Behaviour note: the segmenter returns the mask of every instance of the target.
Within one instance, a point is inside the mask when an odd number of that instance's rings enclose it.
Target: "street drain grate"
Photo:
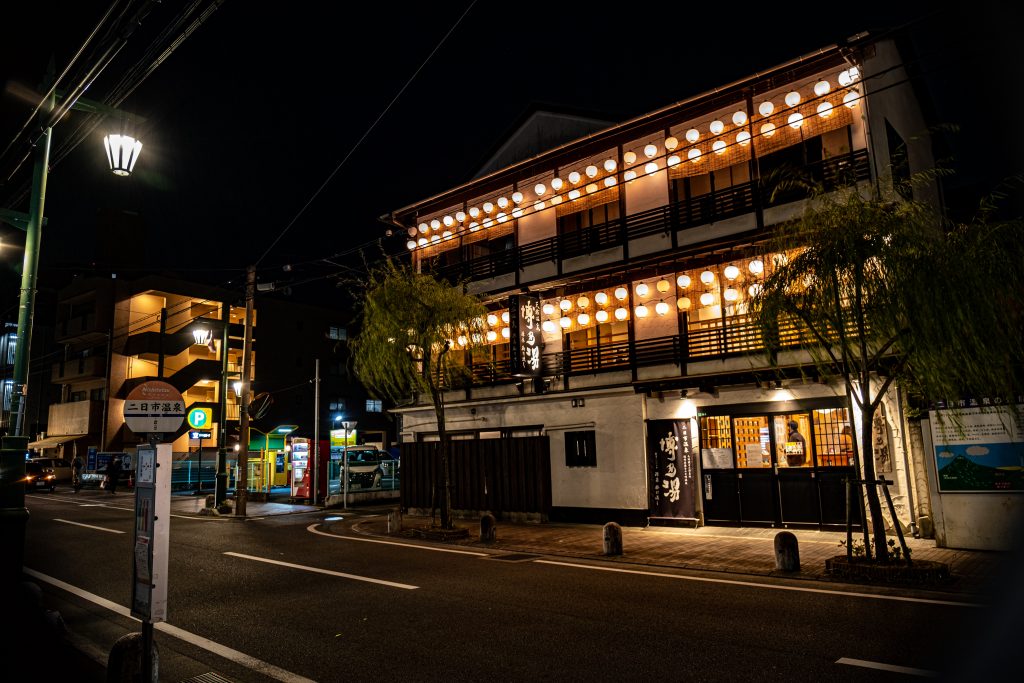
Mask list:
[[[483,559],[487,559],[508,562],[524,562],[533,560],[539,558],[540,555],[520,553],[510,553],[512,554],[496,555],[489,555]]]
[[[181,683],[233,683],[228,679],[223,677],[213,672],[208,672],[183,681]]]

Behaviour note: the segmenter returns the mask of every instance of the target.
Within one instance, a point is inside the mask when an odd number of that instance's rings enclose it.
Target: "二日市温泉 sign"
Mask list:
[[[510,362],[512,375],[520,377],[540,377],[542,368],[541,357],[543,345],[543,338],[541,330],[541,309],[539,295],[519,294],[509,296],[510,334]]]
[[[931,428],[940,492],[973,492],[1024,491],[1024,413],[1016,413],[1005,407],[974,407],[961,409],[937,410],[932,413]]]

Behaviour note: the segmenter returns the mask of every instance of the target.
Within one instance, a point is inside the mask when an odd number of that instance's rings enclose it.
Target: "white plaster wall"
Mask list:
[[[674,280],[670,274],[669,279],[672,286],[668,293],[657,292],[656,285],[657,280],[651,280],[647,282],[650,292],[648,296],[642,298],[634,295],[633,302],[635,306],[642,302],[649,309],[646,318],[639,318],[634,315],[635,338],[639,340],[670,336],[678,334],[679,330],[679,324],[675,293],[676,287]],[[663,299],[669,306],[669,312],[662,316],[657,315],[655,308],[656,304]]]
[[[491,278],[474,281],[468,284],[468,291],[472,294],[479,294],[498,289],[506,289],[515,286],[515,272]]]
[[[629,252],[631,257],[654,253],[670,249],[672,246],[671,238],[667,234],[661,233],[662,234],[651,235],[629,241]]]
[[[748,231],[756,228],[756,217],[754,213],[750,213],[706,225],[688,229],[680,233],[678,238],[680,246],[701,243],[713,239]]]
[[[649,175],[643,175],[625,184],[626,216],[650,209],[667,205],[669,201],[668,183],[665,170],[661,170]],[[646,161],[640,153],[637,163],[632,167],[639,173],[643,173],[643,166]],[[662,160],[661,165],[665,164]]]
[[[563,260],[563,272],[569,272],[591,268],[621,261],[623,257],[621,247],[613,247],[577,257],[570,258]]]
[[[883,178],[890,176],[888,168],[889,152],[885,129],[886,119],[906,142],[911,173],[935,167],[931,150],[930,136],[908,76],[903,66],[892,68],[902,61],[894,43],[890,41],[880,41],[874,45],[874,52],[865,58],[860,85],[864,88],[867,98],[866,108],[869,124],[871,149],[879,175]],[[926,191],[921,194],[920,199],[936,200],[934,192]]]
[[[472,406],[477,414],[471,415],[469,406],[448,406],[445,423],[452,429],[497,429],[531,425],[543,425],[550,441],[552,500],[553,506],[628,509],[647,509],[645,437],[641,398],[629,388],[620,392],[589,395],[585,392],[556,396],[538,396],[513,401]],[[597,468],[566,467],[564,432],[595,429],[597,448]],[[437,431],[432,409],[403,413],[403,441],[415,440],[414,433]],[[584,407],[573,408],[570,400],[581,397],[585,399]]]
[[[535,264],[522,268],[520,279],[522,283],[533,282],[553,278],[558,275],[557,264],[554,260],[542,263]]]
[[[556,236],[557,230],[556,214],[554,210],[547,210],[527,214],[518,220],[518,244],[523,245]]]

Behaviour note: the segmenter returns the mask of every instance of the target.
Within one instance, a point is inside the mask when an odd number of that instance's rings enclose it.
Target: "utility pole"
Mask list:
[[[227,450],[226,446],[227,430],[227,417],[226,413],[227,393],[229,389],[229,360],[228,356],[229,342],[230,307],[228,303],[222,301],[221,306],[222,336],[221,343],[221,376],[218,411],[219,416],[218,433],[218,451],[216,467],[215,490],[215,505],[219,506],[225,500],[227,479],[226,468]]]
[[[319,492],[318,485],[318,475],[320,459],[319,456],[319,431],[320,409],[320,361],[318,357],[315,361],[315,377],[314,381],[315,385],[314,398],[315,409],[314,421],[313,473],[312,479],[313,485],[313,492],[312,499],[313,505],[317,505]]]
[[[240,413],[240,445],[237,465],[235,514],[244,517],[246,513],[248,479],[249,409],[251,397],[251,373],[253,330],[253,307],[256,285],[256,276],[255,265],[247,266],[245,297],[245,327],[242,364],[242,387]]]

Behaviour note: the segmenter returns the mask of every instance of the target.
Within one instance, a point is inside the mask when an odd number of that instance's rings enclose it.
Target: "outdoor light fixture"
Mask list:
[[[678,147],[679,143],[678,139],[675,137],[668,137],[664,143],[666,150],[671,151],[675,150]]]
[[[762,116],[767,117],[771,115],[774,110],[774,104],[770,101],[764,101],[758,106],[758,111]]]
[[[634,180],[636,177],[636,172],[633,170],[627,170],[624,175],[624,179],[628,182]]]
[[[694,128],[690,128],[692,129],[687,130],[685,136],[687,141],[691,143],[695,143],[699,140],[700,134],[698,130]]]
[[[748,293],[751,297],[755,297],[760,293],[762,289],[762,285],[759,283],[752,283],[748,289]]]
[[[556,328],[555,324],[551,320],[547,320],[543,322],[542,327],[543,331],[549,334],[555,332]]]
[[[545,303],[542,310],[545,315],[552,315],[555,311],[555,306],[549,303]]]
[[[501,319],[503,323],[508,324],[509,324],[510,319],[510,315],[508,311],[504,311],[501,315]]]
[[[576,171],[571,171],[568,176],[568,179],[571,184],[575,185],[579,183],[581,179],[580,173]]]
[[[413,250],[417,247],[417,242],[414,240],[411,240],[407,241],[407,247],[409,250]]]
[[[455,214],[455,219],[460,223],[464,222],[466,218],[466,214],[464,212],[460,211]]]
[[[715,276],[713,272],[709,270],[704,270],[700,276],[701,282],[705,284],[705,285],[709,285],[713,283],[715,279]]]
[[[502,327],[501,333],[503,338],[505,339],[509,339],[510,337],[510,329],[507,327],[503,328]]]
[[[235,395],[240,397],[243,385],[241,381],[235,381],[232,386],[234,391],[237,394]]]
[[[750,133],[744,130],[737,133],[736,138],[736,142],[745,147],[749,142],[751,137]]]
[[[479,217],[480,213],[480,209],[474,206],[475,207],[470,207],[469,212],[470,217],[475,219],[475,218]]]
[[[792,91],[787,93],[784,99],[787,106],[792,107],[796,106],[800,103],[801,99],[800,93],[796,91]]]
[[[766,138],[770,137],[774,134],[776,126],[770,122],[767,122],[760,127],[760,133]]]
[[[534,186],[534,191],[537,197],[541,197],[547,192],[547,188],[543,183],[539,183]]]
[[[492,342],[496,340],[497,338],[497,333],[493,330],[489,330],[486,335],[487,340],[488,342]]]
[[[418,224],[418,228],[421,233],[427,233],[429,230],[429,226],[426,222]]]
[[[604,184],[607,188],[616,185],[617,181],[614,176],[609,176],[604,179]]]
[[[633,164],[636,160],[636,153],[632,151],[628,151],[623,154],[623,159],[625,164]]]
[[[197,328],[193,330],[193,335],[196,345],[205,345],[209,343],[211,336],[210,330],[205,328]]]
[[[596,312],[595,317],[598,323],[602,323],[606,322],[610,316],[607,311],[602,309]]]
[[[454,221],[453,217],[449,215],[445,215],[442,220],[443,224],[447,227],[453,226],[455,221]]]
[[[665,279],[660,279],[657,284],[656,287],[659,292],[664,293],[668,292],[671,286],[669,282]]]
[[[498,212],[496,216],[496,218],[499,223],[503,223],[507,221],[508,217],[506,213],[502,212]]]
[[[551,182],[551,188],[555,191],[561,190],[564,185],[564,181],[559,177],[555,177]]]
[[[687,297],[680,297],[677,301],[677,306],[680,310],[684,311],[689,309],[691,305],[691,300]]]
[[[493,203],[489,202],[485,202],[482,206],[484,212],[488,214],[493,212],[494,208],[494,207]]]
[[[603,166],[606,172],[611,173],[615,171],[617,167],[616,161],[612,159],[608,159],[604,161]]]
[[[104,144],[110,168],[115,175],[126,176],[130,175],[141,151],[142,143],[134,138],[126,135],[112,134],[104,137]]]
[[[840,72],[838,76],[838,81],[841,86],[846,87],[859,78],[859,69],[856,67],[849,68],[851,69]]]
[[[644,148],[644,153],[648,158],[652,158],[656,156],[658,151],[657,146],[653,144],[647,144]]]
[[[568,198],[571,200],[575,200],[580,198],[581,194],[578,189],[572,189],[568,194]]]
[[[681,159],[678,155],[674,155],[669,156],[666,163],[670,167],[677,165],[681,163]]]
[[[516,204],[520,204],[523,200],[523,194],[517,191],[512,194],[512,201]]]
[[[619,287],[614,291],[614,295],[617,300],[621,301],[626,299],[628,295],[628,290],[624,287]]]
[[[823,96],[827,94],[830,90],[830,85],[827,80],[823,80],[818,82],[814,86],[814,92],[816,96]]]
[[[850,89],[844,96],[843,99],[843,103],[846,107],[851,108],[857,106],[860,95],[858,91]]]
[[[595,294],[595,300],[598,305],[604,306],[608,301],[608,295],[603,291]]]
[[[720,135],[724,130],[724,123],[719,120],[714,120],[710,123],[709,128],[710,132],[714,135]]]
[[[646,306],[640,303],[635,309],[635,313],[638,318],[645,318],[648,314],[648,310]]]
[[[534,211],[540,211],[544,209],[545,207],[545,202],[543,201],[537,201],[534,205]]]
[[[649,174],[654,173],[659,169],[657,163],[652,161],[653,162],[648,162],[645,166],[645,173]]]
[[[560,320],[560,325],[563,329],[567,329],[571,326],[572,322],[570,318],[564,315]]]
[[[595,183],[590,183],[586,185],[586,189],[587,193],[593,193],[595,192],[599,189],[597,184]]]
[[[705,306],[708,306],[712,304],[714,300],[714,296],[710,292],[706,292],[701,295],[700,299],[700,303]]]
[[[520,208],[515,208],[512,212],[512,217],[516,219],[521,218],[523,214],[523,210]]]
[[[580,326],[584,326],[590,323],[590,316],[585,313],[580,313],[577,318],[577,321]]]
[[[430,225],[431,229],[436,230],[440,229],[441,225],[440,221],[438,219],[434,219],[430,221]]]
[[[738,267],[734,265],[730,264],[724,269],[724,273],[727,279],[732,280],[736,279],[740,272]]]
[[[691,278],[687,275],[683,274],[678,276],[677,280],[677,284],[680,288],[685,289],[689,287],[691,283]]]
[[[825,101],[818,104],[817,111],[818,115],[822,118],[826,118],[830,116],[832,112],[833,106],[829,101]]]
[[[599,174],[598,168],[594,165],[588,165],[585,169],[585,174],[590,178],[594,178]]]
[[[717,140],[712,144],[713,151],[717,154],[722,154],[725,152],[727,145],[724,140]]]
[[[803,116],[800,112],[795,112],[789,116],[787,122],[790,127],[796,129],[800,128],[803,122]]]
[[[764,272],[764,263],[759,259],[752,259],[748,265],[748,269],[752,274],[759,275]]]
[[[508,207],[509,201],[506,197],[502,196],[497,199],[497,204],[499,208],[504,209]]]
[[[624,307],[620,307],[615,310],[615,318],[620,321],[626,320],[628,316],[628,311]]]
[[[656,304],[655,309],[657,315],[662,316],[666,315],[668,312],[670,307],[665,301],[660,301]]]
[[[649,292],[649,286],[642,282],[636,286],[635,291],[638,296],[642,297],[646,297]]]
[[[738,290],[732,287],[728,287],[723,294],[724,299],[729,302],[733,302],[737,300],[739,296]]]
[[[701,150],[695,147],[689,150],[687,154],[688,159],[693,162],[699,161],[701,156]]]
[[[746,124],[747,120],[747,116],[745,112],[741,110],[735,112],[732,116],[732,120],[735,126],[740,126]]]
[[[492,313],[487,315],[487,324],[492,327],[496,325],[498,321],[498,316]]]
[[[572,307],[572,302],[568,299],[562,299],[559,304],[560,309],[563,311],[569,311]]]
[[[590,301],[588,297],[584,296],[580,296],[576,302],[577,307],[581,309],[585,309],[589,307]]]

